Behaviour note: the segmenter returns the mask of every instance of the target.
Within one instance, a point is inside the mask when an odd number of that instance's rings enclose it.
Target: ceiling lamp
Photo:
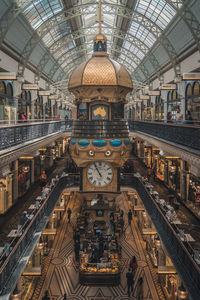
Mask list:
[[[183,73],[183,80],[200,80],[200,73]]]
[[[0,72],[0,79],[3,80],[16,80],[17,79],[16,74],[15,72]]]
[[[44,154],[41,154],[40,157],[41,161],[44,161],[46,157]]]
[[[51,95],[51,91],[39,91],[39,96],[50,96]]]
[[[140,95],[140,99],[143,100],[149,100],[149,95]]]
[[[160,95],[160,91],[150,91],[148,92],[149,96],[159,96]]]
[[[162,84],[160,88],[160,90],[176,90],[176,84]]]
[[[23,86],[23,90],[39,90],[39,86],[36,84],[24,84]]]
[[[30,169],[30,167],[31,166],[27,165],[22,167],[22,171],[25,173],[28,173]]]

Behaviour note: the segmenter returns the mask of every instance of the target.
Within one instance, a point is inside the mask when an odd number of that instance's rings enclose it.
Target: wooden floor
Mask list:
[[[44,293],[47,289],[52,300],[62,300],[65,292],[68,300],[108,300],[137,299],[136,295],[137,291],[137,284],[138,278],[142,276],[144,281],[144,300],[159,300],[165,299],[157,279],[157,275],[155,270],[152,266],[149,258],[144,248],[144,244],[134,218],[130,227],[127,223],[127,213],[129,206],[127,199],[126,193],[124,190],[117,198],[116,200],[119,205],[125,212],[125,232],[121,237],[122,252],[121,267],[121,284],[116,287],[93,287],[80,285],[78,279],[78,266],[75,260],[73,244],[73,226],[79,206],[79,200],[75,193],[74,198],[69,205],[72,210],[72,224],[68,224],[67,214],[64,215],[59,231],[54,241],[53,247],[48,258],[46,258],[44,269],[31,300],[40,300],[44,295]],[[135,275],[134,290],[133,294],[129,298],[127,293],[126,274],[129,264],[130,258],[135,255],[139,266]]]

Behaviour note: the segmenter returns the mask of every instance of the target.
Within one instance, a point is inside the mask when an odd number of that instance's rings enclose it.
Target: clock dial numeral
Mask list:
[[[103,187],[107,185],[111,182],[113,177],[113,173],[112,169],[107,163],[99,161],[93,163],[88,167],[87,176],[89,182],[95,186],[99,187]]]

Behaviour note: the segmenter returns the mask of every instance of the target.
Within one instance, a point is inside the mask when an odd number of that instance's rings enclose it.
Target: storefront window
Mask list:
[[[6,87],[4,82],[2,81],[0,81],[0,92],[1,94],[5,94],[6,92]],[[0,96],[0,105],[3,105],[3,100],[4,98]]]
[[[200,84],[197,82],[195,82],[192,87],[191,83],[187,85],[186,92],[186,120],[195,120],[199,121],[200,119]]]
[[[189,185],[188,200],[194,204],[196,208],[197,207],[200,208],[200,178],[198,178],[194,176],[191,174],[190,176]]]
[[[13,96],[13,89],[11,84],[9,82],[6,87],[6,94],[9,96]]]
[[[167,107],[167,111],[172,113],[172,119],[174,120],[176,119],[177,109],[181,107],[181,101],[179,96],[177,92],[178,91],[170,91],[168,92]]]

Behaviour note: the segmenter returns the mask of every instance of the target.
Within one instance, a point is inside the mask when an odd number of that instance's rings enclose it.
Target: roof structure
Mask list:
[[[191,45],[189,50],[200,49],[200,18],[198,12],[200,8],[200,2],[195,0],[102,0],[102,32],[107,38],[109,56],[124,66],[129,72],[134,81],[149,83],[155,76],[159,77],[166,68],[173,67],[176,75],[179,71],[179,64],[183,50],[187,51],[188,45]],[[12,46],[19,54],[20,63],[18,71],[23,74],[26,66],[34,66],[38,76],[44,76],[52,82],[57,82],[63,80],[67,81],[74,68],[91,57],[93,48],[93,38],[98,34],[98,0],[0,0],[0,23],[1,31],[0,42],[2,47]],[[20,30],[24,24],[28,24],[24,29]]]

